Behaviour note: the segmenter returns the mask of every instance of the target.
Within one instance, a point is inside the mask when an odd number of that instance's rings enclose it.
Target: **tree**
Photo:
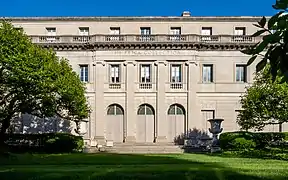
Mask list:
[[[272,80],[275,80],[277,76],[282,77],[281,83],[288,80],[288,13],[287,15],[288,9],[288,0],[276,0],[276,3],[272,7],[278,12],[268,20],[264,16],[257,24],[253,24],[260,29],[252,35],[252,37],[263,36],[262,40],[253,46],[249,48],[242,51],[245,54],[253,56],[249,60],[247,64],[248,66],[254,62],[257,57],[261,57],[261,61],[257,63],[256,70],[258,72],[260,71],[267,65],[268,61],[270,65],[269,70],[272,76]]]
[[[64,119],[78,122],[88,117],[89,112],[89,108],[86,101],[84,85],[80,80],[77,74],[74,72],[66,59],[59,59],[53,51],[44,49],[32,43],[27,35],[24,34],[22,30],[15,29],[11,23],[4,21],[0,24],[0,143],[4,143],[4,135],[9,127],[12,119],[17,115],[24,113],[28,113],[40,117],[52,117],[57,116]]]
[[[271,123],[271,120],[275,120],[280,124],[288,121],[288,83],[278,83],[282,80],[278,76],[274,81],[269,71],[270,67],[269,63],[265,68],[256,74],[255,80],[251,87],[248,87],[245,93],[241,98],[241,102],[243,110],[239,114],[237,119],[237,123],[245,130],[251,129],[262,130],[267,124]]]

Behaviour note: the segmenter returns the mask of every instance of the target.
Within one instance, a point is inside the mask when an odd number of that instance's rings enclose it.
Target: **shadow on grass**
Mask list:
[[[185,179],[206,180],[220,180],[224,179],[239,180],[264,180],[285,179],[285,173],[282,177],[273,176],[273,179],[269,174],[264,175],[258,170],[258,176],[246,172],[248,168],[240,169],[222,166],[226,159],[216,162],[208,159],[213,157],[202,155],[141,155],[119,154],[69,154],[67,155],[17,155],[6,158],[1,158],[0,165],[0,180],[20,180],[33,179],[52,180],[56,179],[67,180],[71,179],[86,180],[119,180],[123,179],[127,180],[162,179],[175,179],[180,180]]]

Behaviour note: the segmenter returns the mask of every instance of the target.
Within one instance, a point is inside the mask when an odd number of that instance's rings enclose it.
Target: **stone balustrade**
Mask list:
[[[240,36],[236,35],[216,35],[206,36],[200,35],[190,34],[188,35],[101,35],[79,36],[70,35],[56,36],[38,36],[31,35],[30,37],[33,43],[42,44],[74,44],[97,43],[148,43],[146,42],[153,43],[210,43],[244,43],[251,44],[259,42],[263,37]]]

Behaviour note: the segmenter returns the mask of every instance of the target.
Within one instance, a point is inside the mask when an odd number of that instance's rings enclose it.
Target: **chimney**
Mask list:
[[[183,11],[181,16],[184,17],[190,17],[191,15],[190,11]]]

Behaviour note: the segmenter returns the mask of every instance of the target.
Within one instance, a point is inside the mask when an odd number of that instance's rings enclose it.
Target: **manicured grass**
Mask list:
[[[0,180],[25,180],[29,179],[34,180],[52,180],[56,179],[67,180],[73,179],[86,180],[100,180],[109,179],[113,180],[156,179],[173,179],[180,180],[185,179],[190,180],[194,179],[205,180],[225,180],[229,179],[234,180],[261,180],[259,179],[268,180],[287,179],[288,175],[288,162],[286,161],[239,158],[229,158],[205,155],[197,154],[165,155],[153,155],[95,154],[75,154],[53,155],[15,155],[8,158],[1,157],[0,162]]]

